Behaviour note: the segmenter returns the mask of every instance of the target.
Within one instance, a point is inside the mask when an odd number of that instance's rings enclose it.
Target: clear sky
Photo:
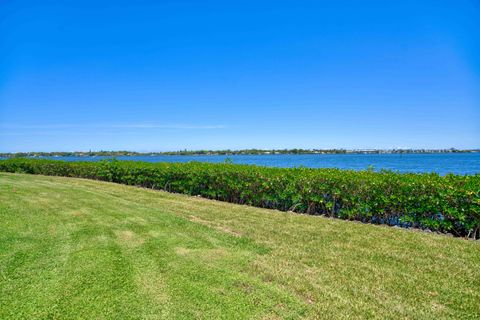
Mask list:
[[[480,4],[479,0],[331,1],[18,1],[0,0],[0,152],[27,151],[120,150],[154,151],[188,149],[297,148],[480,148]]]

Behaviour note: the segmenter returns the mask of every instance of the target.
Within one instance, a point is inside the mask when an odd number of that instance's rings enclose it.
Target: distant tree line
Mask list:
[[[447,149],[349,149],[301,149],[296,148],[292,149],[250,149],[232,150],[228,149],[224,150],[186,150],[176,151],[154,152],[140,152],[120,150],[118,151],[85,151],[63,152],[29,152],[7,153],[0,153],[0,157],[14,158],[17,157],[64,157],[73,156],[77,157],[88,156],[106,156],[110,157],[125,156],[146,156],[169,155],[253,155],[276,154],[408,154],[431,153],[466,153],[480,152],[480,149],[457,149],[453,148]]]

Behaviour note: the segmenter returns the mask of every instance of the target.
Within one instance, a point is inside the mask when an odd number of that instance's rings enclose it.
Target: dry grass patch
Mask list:
[[[125,244],[130,247],[137,247],[141,245],[145,242],[145,239],[137,234],[130,230],[123,230],[121,231],[115,231],[118,241],[119,239],[122,244]]]
[[[191,216],[188,216],[189,221],[190,221],[211,227],[219,231],[227,233],[236,237],[240,237],[242,236],[240,232],[235,231],[228,227],[215,224],[210,221],[204,220],[201,218],[197,216],[189,215]]]

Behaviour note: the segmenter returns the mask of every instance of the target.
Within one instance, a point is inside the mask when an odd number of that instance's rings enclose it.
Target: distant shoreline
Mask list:
[[[479,153],[480,149],[463,149],[465,150],[450,148],[452,149],[355,149],[351,150],[343,149],[274,149],[270,150],[266,149],[219,150],[192,150],[156,152],[113,151],[85,151],[63,152],[28,152],[6,153],[0,153],[0,157],[8,158],[25,157],[81,157],[104,156],[164,156],[169,155],[173,156],[218,155],[286,155],[329,154],[437,154],[460,153]]]

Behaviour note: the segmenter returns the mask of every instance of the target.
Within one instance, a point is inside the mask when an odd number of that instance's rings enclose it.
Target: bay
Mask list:
[[[372,168],[377,171],[383,169],[404,172],[426,173],[433,172],[443,175],[450,173],[459,174],[475,174],[480,173],[480,153],[437,153],[435,154],[313,154],[295,155],[291,154],[239,155],[176,155],[140,156],[119,156],[115,159],[122,160],[153,162],[188,162],[193,161],[219,163],[230,161],[236,164],[244,164],[275,167],[290,167],[333,168],[361,170]],[[78,156],[76,157],[42,157],[51,159],[69,161],[99,161],[111,157],[93,156]]]

